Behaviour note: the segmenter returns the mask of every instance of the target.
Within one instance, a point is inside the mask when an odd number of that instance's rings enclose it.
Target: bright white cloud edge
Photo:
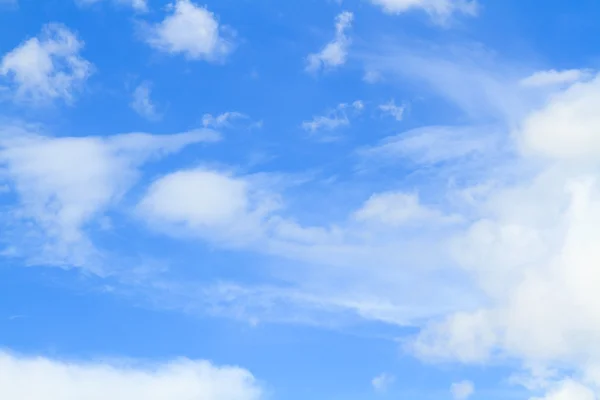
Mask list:
[[[27,357],[0,351],[0,397],[10,400],[14,399],[43,400],[47,399],[60,400],[84,399],[91,400],[129,400],[133,399],[156,400],[192,400],[196,399],[215,400],[258,400],[264,398],[262,388],[250,372],[241,368],[228,366],[218,367],[207,361],[198,361],[183,359],[146,365],[123,362],[118,363],[66,361],[40,357]]]

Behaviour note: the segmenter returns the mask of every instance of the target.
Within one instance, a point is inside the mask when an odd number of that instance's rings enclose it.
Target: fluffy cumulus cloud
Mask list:
[[[306,70],[310,72],[316,72],[322,69],[330,69],[338,67],[346,63],[348,53],[348,49],[351,43],[351,39],[347,35],[346,31],[351,27],[354,16],[351,12],[345,11],[336,16],[335,29],[335,36],[333,40],[328,43],[317,53],[310,54],[307,58],[307,63]]]
[[[169,13],[162,22],[145,27],[144,32],[148,44],[158,50],[171,54],[180,54],[191,60],[217,61],[222,59],[233,50],[233,44],[232,31],[221,26],[215,15],[206,8],[195,3],[190,0],[178,0],[169,6]]]
[[[224,171],[199,168],[175,172],[160,178],[151,185],[138,208],[141,216],[160,228],[171,232],[173,228],[179,228],[190,234],[225,242],[232,244],[239,241],[244,242],[255,240],[261,235],[263,218],[271,211],[275,204],[253,184],[250,177],[236,177]]]
[[[90,75],[92,71],[92,65],[80,55],[84,43],[65,26],[57,24],[49,24],[44,27],[42,32],[39,36],[27,40],[14,49],[3,56],[0,62],[0,76],[14,92],[14,98],[18,101],[40,103],[60,99],[68,102],[72,101],[75,93],[82,85]]]
[[[592,390],[578,383],[571,380],[566,380],[559,383],[553,388],[543,397],[535,397],[530,400],[596,400],[597,398]]]
[[[411,50],[408,44],[395,54],[386,48],[387,55],[367,58],[367,66],[375,66],[389,78],[421,80],[436,95],[457,107],[472,122],[467,127],[424,127],[382,140],[379,144],[362,150],[361,155],[373,162],[388,160],[401,167],[419,165],[419,186],[428,179],[440,183],[432,175],[444,174],[442,191],[436,184],[436,200],[450,199],[464,220],[432,247],[441,246],[450,250],[447,258],[456,274],[463,274],[473,283],[465,290],[478,292],[474,302],[460,310],[430,319],[405,348],[423,359],[466,363],[510,362],[523,368],[517,380],[531,390],[534,399],[594,399],[600,395],[600,304],[596,289],[600,214],[600,185],[598,175],[600,121],[596,111],[600,93],[600,77],[592,72],[543,72],[524,85],[520,68],[495,62],[493,57],[476,50],[477,62],[462,56],[473,51],[453,50],[454,57],[447,57],[437,49],[429,55],[423,48]],[[431,166],[443,166],[428,175]]]
[[[172,135],[158,136],[141,133],[136,133],[105,137],[65,137],[57,138],[38,134],[36,127],[6,126],[0,130],[0,167],[3,175],[19,197],[19,203],[9,222],[14,229],[16,221],[34,222],[38,232],[44,232],[34,248],[21,249],[26,256],[45,264],[84,266],[90,264],[91,246],[83,229],[96,217],[121,198],[138,178],[138,168],[147,161],[177,151],[189,144],[217,139],[211,131],[198,131]],[[18,246],[16,232],[11,232],[11,246]],[[24,233],[24,239],[32,240],[31,234]]]
[[[461,13],[469,15],[476,15],[479,6],[475,0],[370,0],[371,3],[380,7],[386,12],[392,14],[398,14],[417,9],[423,10],[434,17],[439,18],[442,20],[446,19],[455,13]]]
[[[538,379],[537,390],[547,390],[546,399],[594,399],[598,395],[600,356],[600,306],[595,285],[598,275],[595,263],[600,255],[597,244],[600,238],[600,187],[596,174],[600,152],[597,134],[600,124],[595,112],[600,92],[598,76],[584,82],[578,82],[550,96],[541,108],[534,108],[524,117],[513,135],[517,142],[521,162],[535,160],[535,168],[526,170],[515,180],[511,179],[483,196],[478,204],[477,215],[465,232],[458,233],[451,239],[451,247],[458,266],[471,275],[491,306],[454,314],[430,323],[409,347],[423,358],[459,360],[463,362],[484,362],[498,356],[521,360],[526,371],[533,375],[540,369],[555,372]]]
[[[149,366],[130,366],[125,363],[94,363],[70,362],[40,357],[22,357],[0,352],[0,395],[3,399],[54,400],[73,400],[77,399],[104,400],[110,399],[119,400],[141,399],[150,400],[169,400],[173,399],[188,400],[202,399],[209,400],[259,400],[263,398],[262,389],[251,373],[238,367],[218,367],[206,361],[194,361],[185,359]]]
[[[575,162],[583,160],[595,160],[600,153],[600,138],[596,132],[600,123],[600,118],[594,110],[600,103],[600,77],[596,76],[589,81],[577,83],[552,97],[544,107],[528,116],[522,125],[520,137],[524,151],[551,159],[570,160]]]

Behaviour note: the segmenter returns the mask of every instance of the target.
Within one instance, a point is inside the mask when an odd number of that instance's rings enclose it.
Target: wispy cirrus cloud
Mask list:
[[[399,14],[414,10],[423,10],[440,23],[444,22],[454,14],[457,13],[473,16],[477,14],[479,6],[476,0],[370,0],[371,4],[381,7],[386,13],[393,14]]]

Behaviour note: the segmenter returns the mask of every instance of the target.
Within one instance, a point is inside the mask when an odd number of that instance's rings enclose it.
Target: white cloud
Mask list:
[[[125,5],[130,7],[136,11],[140,12],[144,12],[148,11],[148,5],[147,0],[113,0],[115,3]],[[105,0],[75,0],[77,4],[83,6],[87,6],[98,3]]]
[[[236,367],[218,367],[206,361],[195,361],[182,359],[162,364],[143,366],[136,365],[100,363],[69,362],[39,357],[22,357],[0,352],[0,397],[8,400],[17,399],[40,400],[44,399],[61,400],[85,399],[92,400],[128,400],[133,399],[156,400],[191,400],[195,399],[214,400],[258,400],[263,398],[262,389],[249,371]]]
[[[496,128],[486,126],[476,127],[466,126],[432,126],[428,127],[418,128],[386,138],[376,145],[359,150],[360,155],[369,159],[383,161],[404,160],[410,160],[418,164],[434,164],[477,155],[481,156],[488,155],[501,144]]]
[[[314,116],[312,120],[302,122],[302,128],[308,132],[315,133],[321,130],[332,131],[338,128],[351,125],[347,110],[349,110],[355,113],[360,113],[364,108],[364,103],[358,99],[351,104],[342,103],[325,115],[318,116]]]
[[[600,185],[598,174],[600,120],[596,111],[600,105],[600,77],[584,70],[535,74],[535,79],[524,85],[522,66],[508,65],[485,51],[453,49],[449,51],[433,46],[412,46],[403,42],[403,49],[384,47],[382,54],[365,57],[365,68],[382,71],[388,79],[410,80],[412,84],[424,83],[426,88],[463,112],[470,125],[463,128],[450,127],[418,130],[390,138],[362,153],[371,158],[400,158],[424,164],[417,172],[416,185],[431,185],[422,174],[457,174],[457,179],[449,186],[437,185],[438,199],[463,197],[455,200],[468,222],[464,231],[461,225],[435,246],[449,246],[452,255],[444,261],[455,265],[455,274],[465,276],[474,283],[464,290],[480,292],[481,298],[461,310],[429,320],[406,348],[424,359],[482,364],[504,362],[521,365],[525,383],[536,382],[535,393],[547,393],[544,399],[575,398],[591,399],[599,397],[600,377],[600,304],[594,284],[599,279],[595,265],[600,257],[597,244],[600,240]],[[474,169],[464,161],[472,158],[479,159]],[[539,370],[553,372],[539,377]],[[430,164],[444,162],[442,169]]]
[[[322,69],[331,69],[345,64],[347,58],[348,48],[352,41],[347,37],[346,32],[351,26],[354,17],[351,12],[345,11],[336,17],[336,21],[335,25],[336,31],[335,38],[324,47],[320,52],[311,54],[307,58],[307,63],[306,70],[310,72],[316,72]]]
[[[380,105],[379,108],[383,113],[391,116],[397,120],[397,121],[401,121],[403,119],[405,108],[404,106],[398,106],[396,105],[394,100],[393,99],[388,102],[388,103]]]
[[[395,382],[395,377],[391,375],[386,373],[383,373],[379,375],[372,379],[371,383],[375,391],[380,392],[386,392],[391,385]]]
[[[171,12],[159,23],[146,28],[146,41],[153,47],[161,51],[172,54],[183,54],[187,59],[197,60],[216,61],[221,60],[234,49],[231,35],[219,23],[214,14],[204,7],[198,5],[189,0],[176,0],[174,4],[170,4]]]
[[[155,120],[160,118],[160,114],[158,113],[154,104],[151,99],[151,84],[148,82],[143,82],[134,89],[133,95],[133,99],[131,103],[132,109],[141,116],[147,119],[151,120]]]
[[[171,174],[155,182],[150,188],[147,195],[140,206],[144,212],[157,218],[179,223],[188,223],[193,226],[214,226],[233,223],[241,215],[245,214],[248,206],[247,191],[247,185],[244,181],[211,171],[199,170],[191,170]],[[178,203],[174,207],[174,202]]]
[[[367,70],[363,76],[363,80],[368,83],[373,84],[381,81],[382,80],[382,76],[380,72],[373,70]]]
[[[455,222],[457,217],[445,216],[438,211],[422,205],[418,195],[413,193],[391,192],[373,194],[361,208],[354,213],[354,218],[359,221],[376,223],[394,226],[400,226],[417,222]]]
[[[433,17],[438,18],[442,21],[446,19],[455,13],[462,13],[468,15],[476,15],[478,10],[478,3],[474,0],[369,0],[373,4],[379,6],[386,12],[392,14],[398,14],[417,9],[422,9]]]
[[[397,80],[403,83],[408,82],[432,96],[437,96],[455,106],[472,122],[484,122],[488,124],[491,120],[500,124],[516,124],[531,110],[532,106],[539,106],[543,99],[538,92],[522,86],[519,82],[523,74],[518,68],[508,65],[480,47],[464,47],[441,48],[435,44],[417,43],[406,40],[399,46],[388,42],[360,52],[366,70],[376,70],[385,76],[388,81]]]
[[[430,321],[408,348],[425,359],[456,360],[469,363],[483,363],[500,358],[520,361],[526,373],[534,375],[538,369],[556,371],[541,380],[536,389],[546,391],[545,399],[581,398],[593,399],[598,397],[600,356],[600,303],[595,284],[599,278],[596,264],[600,256],[597,244],[600,240],[600,184],[598,180],[598,160],[600,145],[597,139],[600,123],[595,111],[600,103],[600,78],[596,77],[552,92],[543,106],[528,110],[511,135],[518,145],[517,172],[486,192],[475,202],[473,212],[474,218],[465,232],[457,232],[450,241],[454,260],[485,296],[478,307]]]
[[[276,206],[269,197],[252,185],[249,177],[235,177],[225,172],[198,168],[200,169],[185,170],[166,175],[153,183],[138,206],[139,215],[160,229],[171,231],[178,230],[212,240],[233,244],[255,240],[262,235],[262,224],[265,217]]]
[[[302,124],[303,129],[313,133],[323,129],[326,130],[334,130],[340,127],[346,126],[350,125],[349,118],[345,115],[340,115],[335,113],[325,116],[315,116],[312,120],[308,121],[304,121]]]
[[[454,383],[451,386],[450,391],[452,395],[455,400],[466,400],[470,398],[474,394],[475,390],[474,384],[469,381],[464,381],[460,382]]]
[[[311,321],[314,313],[327,315],[329,321],[339,311],[348,318],[353,315],[393,323],[404,324],[440,309],[456,309],[468,296],[455,288],[446,289],[447,282],[439,274],[445,250],[414,230],[404,231],[394,229],[408,220],[418,232],[444,230],[454,218],[413,202],[407,216],[400,209],[404,204],[391,203],[379,213],[365,212],[371,220],[358,221],[350,214],[346,222],[336,226],[302,224],[287,215],[283,199],[273,187],[272,177],[235,175],[229,172],[197,167],[167,175],[152,183],[137,208],[138,216],[157,231],[176,237],[194,237],[223,248],[249,250],[292,262],[286,273],[287,287],[245,287],[234,284],[216,287],[178,287],[179,298],[189,307],[218,312],[238,318],[288,320],[293,308],[294,319]],[[423,277],[444,300],[442,304],[430,296],[424,297],[428,291],[413,291],[417,274]],[[421,268],[417,271],[409,268],[417,259]],[[392,220],[385,219],[385,211],[390,211]],[[420,304],[410,308],[404,304]]]
[[[122,197],[136,180],[138,176],[138,167],[147,161],[174,152],[190,144],[215,139],[214,133],[201,131],[172,135],[156,136],[140,133],[136,133],[105,137],[66,137],[56,138],[40,135],[22,127],[8,126],[0,129],[0,166],[4,175],[12,184],[19,197],[19,205],[12,215],[17,220],[9,221],[13,228],[20,220],[26,225],[32,221],[36,228],[31,232],[25,226],[22,240],[27,242],[35,239],[34,234],[39,236],[31,249],[25,242],[24,256],[32,262],[65,266],[79,266],[96,267],[91,260],[94,250],[85,233],[86,226]],[[19,246],[18,239],[13,231],[11,239],[13,246]]]
[[[365,106],[363,102],[360,100],[355,100],[351,105],[354,109],[358,111],[362,111],[363,110]]]
[[[217,128],[229,126],[233,120],[240,119],[246,119],[249,117],[243,113],[237,112],[227,112],[214,116],[211,114],[204,114],[202,121],[204,127],[208,127]]]
[[[92,65],[80,56],[80,52],[83,47],[83,42],[78,39],[75,34],[62,25],[56,24],[49,24],[44,27],[39,37],[29,39],[8,53],[4,55],[0,63],[0,76],[7,80],[15,91],[14,95],[16,100],[38,103],[59,99],[69,102],[73,100],[74,93],[79,89],[92,72]]]
[[[553,388],[543,398],[535,397],[530,400],[596,400],[597,398],[593,391],[580,383],[570,380],[566,380],[561,382]]]
[[[521,125],[521,130],[519,135],[523,151],[555,159],[569,160],[573,161],[582,160],[596,160],[600,155],[600,137],[597,133],[600,126],[600,115],[595,111],[600,105],[600,74],[589,81],[576,83],[565,90],[553,96],[544,107],[528,116]]]
[[[553,70],[538,71],[520,81],[521,85],[531,87],[540,87],[561,85],[570,84],[583,80],[591,76],[591,71],[582,69],[572,69],[559,71],[552,69]]]

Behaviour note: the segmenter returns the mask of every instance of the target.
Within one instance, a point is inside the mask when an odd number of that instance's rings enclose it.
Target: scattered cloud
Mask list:
[[[361,149],[358,153],[363,157],[375,161],[407,160],[417,164],[433,164],[450,161],[473,156],[486,157],[500,147],[501,141],[497,128],[486,126],[431,126],[411,130],[385,138],[379,143],[373,146]]]
[[[5,79],[14,91],[14,100],[21,102],[42,103],[54,100],[61,99],[67,102],[72,102],[75,93],[83,84],[92,72],[92,65],[79,55],[84,45],[73,32],[61,24],[48,24],[43,29],[41,34],[24,42],[14,49],[3,56],[0,65],[0,77]]]
[[[373,70],[369,70],[364,73],[363,80],[369,84],[373,84],[382,81],[383,78],[380,72]]]
[[[447,20],[453,13],[460,13],[472,16],[477,14],[479,6],[475,0],[370,0],[371,3],[382,8],[386,13],[393,14],[398,14],[418,9],[423,10],[433,17],[441,21]]]
[[[232,121],[242,119],[248,119],[248,116],[242,113],[233,111],[234,112],[227,112],[214,116],[211,114],[204,114],[202,121],[204,127],[217,128],[230,126]]]
[[[4,6],[15,7],[13,6],[18,6],[18,0],[0,0],[0,7]]]
[[[259,400],[263,398],[263,390],[249,371],[236,367],[218,367],[207,361],[196,361],[185,359],[180,359],[165,363],[149,365],[133,365],[123,362],[113,364],[101,362],[82,362],[64,361],[40,357],[26,357],[4,353],[0,353],[0,397],[7,399],[19,399],[40,400],[50,398],[54,400],[84,399],[95,400],[113,399],[118,400],[140,399],[157,400],[183,399],[230,400]]]
[[[397,121],[401,121],[403,118],[405,110],[405,106],[398,106],[396,105],[394,100],[392,99],[387,103],[380,105],[379,108],[383,113],[391,116],[397,120]]]
[[[151,99],[151,84],[148,82],[143,82],[134,89],[133,95],[133,99],[131,103],[132,109],[141,116],[149,120],[155,120],[160,119],[160,115],[157,111],[155,106]]]
[[[352,42],[345,32],[351,27],[354,16],[352,12],[344,11],[336,17],[335,27],[336,29],[335,38],[324,47],[320,52],[311,54],[307,58],[307,63],[306,70],[310,72],[317,72],[323,69],[330,69],[338,67],[346,63],[348,48]]]
[[[371,383],[375,391],[381,393],[386,392],[389,388],[395,381],[395,377],[387,373],[383,373],[372,379]]]
[[[521,85],[531,87],[543,87],[561,85],[566,85],[583,80],[592,76],[591,70],[579,69],[572,69],[559,71],[552,69],[553,70],[538,71],[520,81]]]
[[[439,211],[431,209],[421,204],[418,194],[397,192],[386,192],[372,195],[366,203],[358,210],[354,214],[355,219],[362,222],[368,222],[388,225],[393,226],[400,226],[417,222],[424,223],[436,221],[439,223],[449,223],[459,221],[458,217],[452,216],[444,216]]]
[[[423,232],[451,230],[453,218],[415,201],[401,202],[387,201],[383,207],[372,206],[379,198],[368,200],[360,208],[365,218],[357,221],[352,211],[345,222],[332,226],[303,224],[287,216],[285,199],[273,186],[272,177],[249,175],[237,175],[227,171],[204,168],[197,168],[171,173],[152,183],[137,207],[137,216],[155,231],[175,237],[196,238],[222,248],[246,250],[277,257],[291,266],[286,273],[287,287],[246,286],[234,283],[218,287],[178,286],[179,299],[185,298],[186,307],[196,307],[200,310],[214,310],[237,318],[287,320],[292,307],[297,318],[311,321],[315,314],[355,316],[399,324],[408,324],[434,310],[454,309],[467,300],[469,294],[456,287],[447,288],[447,283],[440,273],[446,249]],[[411,284],[419,280],[416,275],[422,275],[438,294],[447,293],[443,304],[425,296],[425,291],[415,291]],[[344,285],[331,291],[332,284],[343,281]],[[408,267],[417,260],[420,268],[416,270]],[[396,229],[409,223],[414,229]],[[402,213],[406,202],[412,208]],[[395,197],[382,195],[383,200]],[[420,306],[405,307],[408,303]]]
[[[360,99],[350,104],[344,103],[339,104],[337,107],[330,111],[326,115],[318,116],[314,116],[311,120],[302,122],[302,128],[311,133],[315,133],[322,130],[329,131],[333,131],[338,128],[351,125],[347,110],[349,110],[355,113],[360,113],[364,108],[364,103]]]
[[[565,380],[554,386],[543,398],[537,397],[532,398],[531,400],[595,400],[597,398],[593,390],[573,380]]]
[[[530,107],[510,136],[516,143],[518,173],[504,180],[493,171],[491,176],[501,181],[474,203],[474,217],[464,232],[456,233],[450,241],[452,256],[461,270],[468,274],[485,297],[479,308],[457,312],[429,322],[408,347],[422,358],[434,360],[455,360],[467,363],[485,363],[498,358],[519,360],[526,374],[535,375],[539,369],[556,371],[539,381],[537,390],[546,392],[544,399],[593,398],[600,383],[600,347],[598,343],[600,324],[597,317],[600,307],[594,282],[599,278],[594,263],[600,255],[596,244],[600,239],[600,187],[597,177],[599,147],[596,133],[600,126],[595,110],[599,102],[600,78],[595,76],[551,93],[542,107]]]
[[[152,225],[161,230],[183,232],[193,236],[198,236],[219,242],[230,244],[255,240],[262,235],[264,218],[271,212],[276,205],[269,197],[252,184],[249,177],[235,177],[227,172],[200,168],[189,170],[184,170],[167,175],[153,183],[138,206],[138,214]]]
[[[448,49],[422,43],[413,43],[408,40],[400,46],[387,43],[359,53],[366,70],[376,70],[383,74],[390,81],[406,82],[454,106],[459,115],[468,119],[470,123],[488,123],[492,121],[500,125],[517,123],[534,107],[541,106],[543,101],[537,92],[523,86],[519,82],[522,78],[522,72],[517,68],[497,60],[496,56],[479,47],[456,47]]]
[[[198,131],[179,134],[158,136],[136,133],[105,137],[51,137],[40,134],[27,127],[15,126],[4,126],[0,131],[0,167],[3,175],[11,184],[19,197],[19,203],[9,216],[10,221],[2,221],[13,228],[8,238],[12,247],[20,247],[17,253],[33,264],[86,267],[100,272],[94,262],[99,255],[85,233],[89,224],[120,199],[137,180],[140,166],[147,161],[175,152],[187,145],[216,139],[215,134],[209,131]],[[31,226],[35,226],[35,235],[31,230]],[[14,231],[19,225],[22,229]]]
[[[158,50],[171,54],[181,54],[191,60],[220,61],[233,50],[232,31],[220,25],[214,14],[204,7],[198,5],[189,0],[177,0],[170,5],[170,14],[160,23],[145,27],[144,32],[148,44]]]
[[[116,4],[128,6],[134,10],[140,12],[144,12],[148,11],[148,5],[147,0],[113,0]],[[75,0],[78,5],[83,6],[87,6],[99,3],[105,0]]]
[[[451,386],[450,391],[452,395],[455,400],[466,400],[470,398],[474,394],[475,390],[474,384],[469,381],[460,381],[462,382],[453,383]]]
[[[600,105],[600,76],[596,75],[590,81],[573,85],[562,92],[554,95],[548,102],[546,106],[532,113],[525,118],[521,125],[520,143],[524,152],[549,158],[575,161],[580,160],[595,160],[600,154],[600,139],[596,133],[600,118],[593,110]]]
[[[350,124],[349,120],[346,115],[331,114],[327,116],[315,116],[312,120],[303,122],[302,127],[306,130],[313,133],[318,131],[322,129],[329,130],[334,130],[338,128],[343,126],[347,126]]]

